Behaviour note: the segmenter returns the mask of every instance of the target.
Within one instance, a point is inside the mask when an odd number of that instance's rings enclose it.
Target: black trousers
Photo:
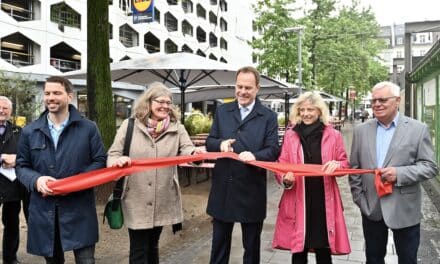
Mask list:
[[[5,263],[13,261],[17,259],[17,252],[19,245],[19,215],[21,208],[21,201],[11,201],[0,204],[3,206],[2,211],[2,222],[4,227],[3,236],[3,242],[2,246],[3,254],[3,262]]]
[[[213,233],[211,254],[210,261],[211,264],[225,264],[229,263],[229,258],[230,254],[232,234],[234,223],[226,222],[217,219],[213,219]],[[263,225],[263,222],[258,222],[256,223],[241,223],[242,233],[242,240],[244,251],[243,264],[260,264],[260,237]]]
[[[331,253],[329,248],[321,248],[317,249],[314,249],[315,253],[316,261],[317,264],[332,264]],[[292,254],[292,264],[304,264],[308,263],[308,262],[307,258],[309,249],[306,248],[303,252],[297,253]]]
[[[58,209],[56,206],[55,213],[55,227],[54,252],[52,257],[45,257],[46,264],[65,264],[64,252],[62,246],[61,238],[59,228],[59,220]],[[89,246],[73,250],[74,255],[76,264],[94,264],[95,262],[94,256],[95,250],[95,245]]]
[[[159,264],[159,243],[160,235],[162,231],[163,227],[155,227],[151,229],[142,229],[138,230],[128,229],[129,233],[130,246],[129,261],[130,264]]]
[[[388,240],[388,235],[389,229],[383,220],[375,221],[370,220],[364,215],[362,215],[362,220],[363,230],[366,246],[366,259],[368,264],[385,264],[386,249]],[[391,229],[393,233],[393,238],[399,264],[417,264],[417,254],[420,242],[420,224],[400,229]]]

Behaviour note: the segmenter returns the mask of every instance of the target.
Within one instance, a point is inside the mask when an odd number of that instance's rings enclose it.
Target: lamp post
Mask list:
[[[293,27],[284,29],[284,32],[288,33],[295,32],[293,33],[298,33],[298,78],[299,94],[303,93],[302,92],[302,31],[304,30],[304,26],[295,26],[297,27]]]

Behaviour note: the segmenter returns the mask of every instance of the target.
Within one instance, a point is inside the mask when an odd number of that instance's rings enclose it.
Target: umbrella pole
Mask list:
[[[185,116],[185,99],[186,81],[184,74],[185,70],[180,70],[179,86],[181,94],[181,124],[185,125],[184,124]]]

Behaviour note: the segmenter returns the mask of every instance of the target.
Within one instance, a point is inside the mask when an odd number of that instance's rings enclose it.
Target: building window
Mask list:
[[[190,47],[185,44],[182,46],[182,52],[191,53],[193,53],[193,51]]]
[[[122,44],[127,48],[137,46],[139,45],[138,40],[138,33],[132,28],[127,24],[123,24],[119,29],[119,39]]]
[[[217,17],[211,10],[209,13],[209,22],[214,25],[217,25]]]
[[[148,52],[149,53],[155,53],[160,52],[160,41],[153,33],[149,32],[144,35],[144,47]]]
[[[398,50],[396,53],[396,58],[403,58],[402,53],[402,51]]]
[[[228,31],[227,30],[227,22],[222,18],[220,18],[220,28],[222,32]]]
[[[1,6],[1,10],[2,10],[10,16],[16,20],[20,22],[23,21],[29,21],[34,19],[34,5],[36,5],[40,3],[35,3],[32,1],[28,1],[20,0],[22,1],[12,0],[4,0],[0,2]]]
[[[421,35],[420,36],[420,43],[426,43],[426,38],[424,37],[427,37],[423,34]]]
[[[206,43],[206,33],[201,27],[197,27],[196,33],[198,42],[204,43],[205,41]]]
[[[227,5],[226,0],[220,0],[220,8],[222,12],[227,12]]]
[[[169,32],[172,32],[177,31],[178,27],[177,23],[177,19],[169,12],[168,11],[165,15],[165,26]]]
[[[206,57],[206,55],[203,51],[202,52],[199,48],[196,53],[198,55],[204,57]]]
[[[227,60],[222,57],[220,58],[220,62],[227,63]]]
[[[228,45],[226,40],[222,37],[220,39],[220,48],[224,50],[227,50],[228,49]]]
[[[396,42],[398,46],[399,45],[402,45],[403,43],[403,37],[398,37]]]
[[[81,56],[80,52],[74,49],[64,42],[62,42],[50,48],[50,64],[57,69],[62,72],[66,72],[80,69],[81,63]]]
[[[210,47],[217,47],[218,43],[217,45],[218,41],[217,38],[213,33],[210,33],[209,36],[209,43]]]
[[[11,64],[17,67],[27,66],[32,65],[39,62],[39,58],[35,58],[34,53],[39,54],[40,49],[38,45],[20,33],[17,32],[10,35],[3,37],[0,41],[1,45],[0,46],[1,58]]]
[[[62,3],[51,6],[51,21],[58,24],[62,26],[67,26],[77,28],[81,28],[81,15],[74,10],[66,4],[65,3]]]
[[[196,7],[197,17],[199,17],[205,19],[206,19],[206,10],[199,4],[198,3]]]
[[[210,4],[213,5],[217,5],[217,0],[210,0]]]
[[[154,21],[155,21],[160,24],[160,12],[155,6],[154,11]]]
[[[187,35],[189,36],[193,36],[193,28],[191,24],[186,20],[183,20],[182,23],[182,32],[184,36]]]
[[[211,53],[209,56],[209,59],[216,61],[217,61],[217,57]]]
[[[109,39],[113,39],[113,27],[111,23],[109,23]]]
[[[172,40],[168,39],[165,42],[165,53],[167,54],[172,53],[176,53],[177,51],[177,46]]]
[[[178,3],[178,1],[176,0],[167,0],[168,5],[177,5]]]
[[[193,13],[193,3],[189,0],[182,0],[182,8],[185,14],[186,13]]]
[[[426,52],[425,50],[420,50],[419,53],[420,51],[420,56],[425,56]]]

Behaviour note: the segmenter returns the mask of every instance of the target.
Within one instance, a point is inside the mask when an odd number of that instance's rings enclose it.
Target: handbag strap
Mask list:
[[[129,118],[128,121],[128,125],[126,133],[125,142],[124,140],[123,154],[124,156],[128,156],[132,139],[134,124],[134,118]],[[113,199],[116,200],[120,200],[122,195],[123,187],[123,185],[125,177],[121,177],[116,183],[113,190]]]

